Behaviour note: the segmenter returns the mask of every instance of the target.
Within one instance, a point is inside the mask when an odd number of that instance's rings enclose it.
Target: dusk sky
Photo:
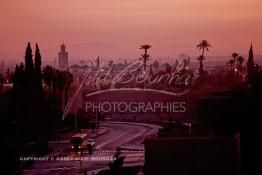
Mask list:
[[[239,52],[243,54],[247,54],[251,41],[253,41],[255,54],[262,54],[262,0],[98,0],[94,1],[88,0],[0,0],[0,19],[1,23],[0,42],[0,59],[5,58],[19,58],[23,57],[26,44],[29,40],[33,43],[38,42],[44,58],[52,59],[57,56],[59,45],[64,42],[68,46],[69,56],[85,58],[98,54],[104,57],[118,57],[137,58],[142,51],[138,49],[139,45],[147,43],[153,45],[150,54],[154,57],[175,57],[181,53],[185,53],[191,55],[197,55],[196,45],[200,40],[205,39],[209,41],[213,47],[208,54],[211,55],[229,55],[233,52]]]

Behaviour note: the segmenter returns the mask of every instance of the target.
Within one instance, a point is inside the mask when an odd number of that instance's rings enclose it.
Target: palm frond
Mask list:
[[[146,50],[152,47],[151,45],[145,44],[143,45],[142,46],[141,44],[140,49],[146,49]]]

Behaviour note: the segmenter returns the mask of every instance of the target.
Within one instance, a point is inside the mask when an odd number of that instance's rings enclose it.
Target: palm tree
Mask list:
[[[65,106],[67,103],[68,99],[68,95],[69,89],[73,81],[73,75],[68,71],[66,71],[65,74]]]
[[[240,55],[235,52],[232,54],[232,56],[235,63],[237,61],[237,57]]]
[[[197,46],[197,49],[202,50],[202,54],[201,55],[198,59],[200,63],[199,72],[199,73],[203,73],[204,72],[203,67],[204,54],[206,50],[208,53],[210,46],[211,48],[211,44],[206,40],[202,40]]]
[[[141,45],[140,48],[141,49],[143,49],[145,51],[143,55],[140,55],[143,57],[138,59],[143,60],[144,64],[144,71],[146,71],[146,64],[147,60],[149,60],[150,55],[147,54],[147,50],[151,48],[153,46],[146,44],[145,45]]]
[[[231,55],[232,58],[228,61],[227,65],[229,65],[231,69],[231,71],[235,71],[236,66],[237,67],[236,63],[237,65],[237,61],[239,54],[235,52]]]
[[[201,75],[204,71],[203,68],[203,64],[204,56],[202,55],[201,54],[198,58],[200,66],[199,67],[199,72]]]
[[[232,73],[233,71],[235,76],[236,76],[236,80],[238,80],[239,76],[239,72],[242,72],[243,70],[243,64],[245,59],[243,58],[245,57],[240,56],[238,53],[234,52],[231,56],[233,57],[229,60],[228,65],[230,65]]]
[[[240,70],[242,73],[243,68],[243,64],[245,59],[243,58],[245,57],[239,56],[237,59],[239,72]]]
[[[59,70],[55,69],[54,70],[52,80],[52,88],[53,92],[52,96],[53,100],[56,100],[56,94],[58,83],[58,74]]]
[[[235,62],[234,59],[230,59],[227,64],[228,65],[230,66],[231,71],[234,71],[234,66]]]
[[[237,60],[237,80],[239,77],[239,73],[242,73],[243,71],[243,69],[244,57],[240,56],[238,56],[236,62]]]
[[[54,73],[54,68],[53,70],[52,66],[48,65],[44,67],[43,70],[42,74],[44,83],[48,86],[48,98],[50,102],[51,99],[51,89]]]

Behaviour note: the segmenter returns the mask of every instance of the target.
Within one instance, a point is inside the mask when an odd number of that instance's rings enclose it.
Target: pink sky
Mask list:
[[[164,57],[169,56],[174,57],[181,53],[186,53],[192,55],[199,54],[195,47],[201,39],[207,39],[213,46],[208,55],[229,55],[233,52],[239,52],[243,54],[247,54],[251,40],[253,42],[256,54],[262,54],[262,0],[95,0],[1,0],[0,11],[1,32],[0,33],[0,58],[22,57],[28,40],[33,43],[37,41],[44,57],[52,59],[57,56],[59,46],[63,41],[68,47],[69,52],[72,57],[90,57],[96,53],[106,57],[120,57],[137,58],[141,51],[137,48],[141,44],[148,43],[154,46],[150,51],[152,56]],[[85,48],[89,46],[94,49]],[[80,43],[81,47],[77,48]]]

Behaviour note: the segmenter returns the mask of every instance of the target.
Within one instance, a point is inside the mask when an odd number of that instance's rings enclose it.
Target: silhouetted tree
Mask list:
[[[234,66],[235,62],[234,59],[230,59],[227,64],[229,67],[230,65],[230,71],[233,72],[234,70]]]
[[[35,69],[36,73],[41,73],[41,64],[42,64],[40,51],[38,45],[39,44],[36,44],[35,57]]]
[[[204,73],[203,64],[205,49],[208,53],[210,47],[211,47],[210,43],[206,40],[202,40],[197,46],[198,49],[202,51],[202,53],[198,58],[200,64],[199,68],[199,72],[200,74]]]
[[[234,62],[236,62],[236,60],[239,55],[238,53],[234,52],[232,55]]]
[[[40,85],[42,89],[42,72],[41,67],[42,63],[40,51],[37,44],[36,43],[35,50],[35,68],[36,80],[39,87]]]
[[[32,51],[31,46],[29,41],[28,43],[25,54],[25,64],[23,80],[22,84],[21,95],[22,100],[21,103],[22,103],[21,106],[23,106],[24,110],[24,112],[21,117],[23,117],[21,119],[25,124],[26,125],[28,123],[32,124],[31,128],[34,133],[35,133],[37,126],[37,122],[38,118],[37,113],[35,106],[35,93],[34,74],[34,67]]]
[[[254,62],[253,46],[251,42],[250,50],[249,51],[249,55],[247,63],[247,79],[248,83],[251,83],[252,79],[257,73],[258,71],[258,67]]]
[[[59,97],[60,105],[62,105],[63,93],[64,88],[65,90],[66,80],[66,76],[65,72],[57,70],[56,71],[56,75],[57,77],[56,82],[57,80],[57,85],[59,92]]]
[[[52,80],[52,88],[53,92],[52,96],[54,97],[52,97],[55,101],[56,97],[56,93],[58,84],[58,77],[59,79],[58,74],[59,71],[55,69],[53,73]]]
[[[65,76],[65,106],[67,104],[68,98],[68,93],[71,85],[73,81],[73,76],[69,71],[65,71],[67,72],[64,72]]]
[[[188,59],[183,59],[183,66],[185,70],[186,68],[186,71],[189,67],[190,63],[190,57],[186,58]]]
[[[29,41],[28,43],[25,54],[25,72],[28,74],[32,74],[33,70],[34,70],[34,66],[32,56],[33,58],[31,46]]]
[[[235,51],[231,56],[232,57],[227,63],[228,67],[229,65],[232,72],[236,71],[237,67],[237,59],[239,55],[239,53],[238,55]]]
[[[245,59],[243,58],[245,57],[239,56],[237,59],[237,66],[239,71],[242,72],[243,72],[243,64]]]
[[[20,65],[21,66],[16,65],[15,70],[15,72],[13,78],[13,85],[15,90],[16,90],[20,87],[21,87],[23,81],[22,78],[23,80],[22,76],[24,75],[22,75],[24,71],[24,67],[22,62]]]
[[[151,55],[147,54],[148,49],[149,49],[153,46],[146,44],[144,45],[142,45],[141,44],[140,49],[143,49],[145,51],[144,54],[140,55],[143,57],[138,59],[143,60],[144,64],[144,70],[146,73],[147,59],[148,61],[150,56]]]
[[[244,58],[244,57],[239,55],[239,54],[235,52],[232,54],[232,58],[228,61],[227,65],[230,66],[230,69],[233,80],[239,81],[240,80],[241,80],[239,76],[241,72],[242,74],[244,70],[243,65],[245,59]]]
[[[53,70],[52,66],[48,65],[44,67],[43,70],[42,76],[43,78],[44,83],[48,86],[48,96],[50,102],[51,100],[51,90],[52,84],[54,73],[54,68]]]
[[[37,90],[42,97],[43,94],[42,78],[41,64],[42,64],[40,51],[37,44],[36,43],[35,58],[35,76],[36,86]]]
[[[21,131],[29,133],[35,136],[35,142],[41,144],[44,140],[44,132],[45,126],[43,122],[44,121],[43,117],[45,112],[43,100],[43,94],[41,72],[41,55],[38,46],[36,46],[35,57],[35,68],[34,65],[32,51],[30,43],[28,43],[25,54],[25,66],[21,62],[20,66],[16,66],[14,75],[13,76],[13,82],[14,86],[13,93],[13,101],[15,109],[15,119],[18,127]]]

